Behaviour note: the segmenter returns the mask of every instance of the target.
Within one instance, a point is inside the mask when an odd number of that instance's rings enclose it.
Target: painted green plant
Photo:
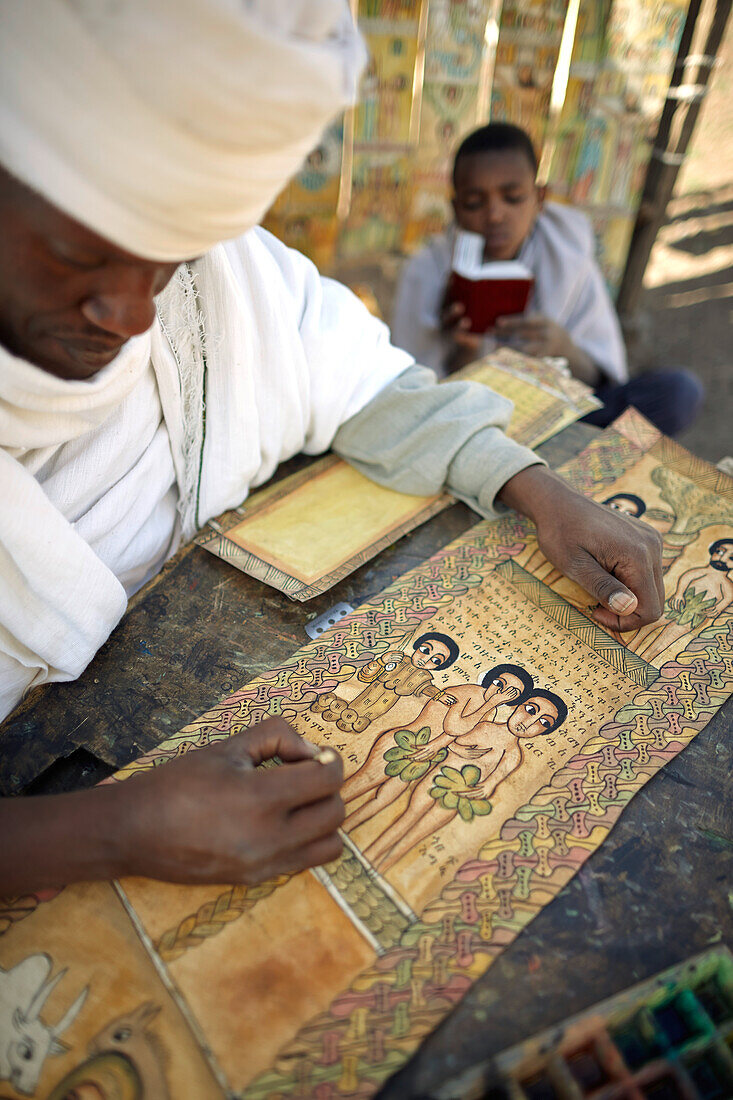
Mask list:
[[[404,782],[408,783],[418,779],[425,775],[432,766],[443,761],[447,755],[447,749],[443,747],[437,749],[425,759],[415,760],[414,755],[429,743],[431,736],[431,729],[425,725],[417,732],[407,729],[397,730],[394,735],[396,746],[388,749],[383,756],[387,763],[384,774],[391,777],[400,777]]]
[[[489,800],[472,793],[472,789],[476,787],[481,777],[480,769],[476,765],[466,764],[459,770],[445,764],[440,770],[429,793],[445,810],[456,810],[464,821],[469,822],[476,816],[486,816],[491,812],[492,806]]]
[[[706,598],[706,594],[691,587],[686,591],[684,607],[678,610],[668,602],[666,613],[667,618],[675,621],[681,625],[689,625],[694,629],[702,623],[712,614],[717,602],[715,597]]]

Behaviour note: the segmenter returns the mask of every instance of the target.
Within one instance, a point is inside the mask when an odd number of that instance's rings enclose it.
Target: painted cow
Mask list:
[[[53,962],[47,954],[36,954],[27,957],[10,970],[0,969],[0,1079],[11,1082],[16,1091],[24,1095],[33,1095],[46,1057],[62,1053],[68,1048],[58,1038],[75,1020],[87,996],[88,987],[83,990],[55,1026],[46,1024],[39,1014],[52,991],[65,975],[65,969],[48,981]]]

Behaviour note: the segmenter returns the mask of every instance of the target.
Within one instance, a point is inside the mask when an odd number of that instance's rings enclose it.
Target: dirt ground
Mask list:
[[[730,108],[733,85],[733,22],[731,18],[707,96],[700,115],[687,160],[680,173],[668,217],[655,244],[646,273],[642,308],[647,311],[654,359],[658,365],[686,365],[698,374],[706,388],[706,399],[700,418],[679,440],[690,450],[714,463],[726,455],[733,455],[733,224],[733,115]]]

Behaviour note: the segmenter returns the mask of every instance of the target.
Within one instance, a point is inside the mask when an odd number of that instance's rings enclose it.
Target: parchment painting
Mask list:
[[[157,1080],[155,1096],[367,1098],[398,1068],[504,948],[563,887],[604,839],[631,797],[706,724],[733,688],[733,603],[730,598],[733,527],[733,481],[663,438],[634,412],[599,437],[565,472],[569,479],[609,507],[627,508],[657,524],[668,541],[665,620],[637,638],[614,637],[591,620],[589,597],[555,574],[533,541],[531,524],[511,514],[492,524],[482,522],[280,666],[249,684],[116,777],[116,782],[237,731],[270,714],[281,715],[312,741],[339,749],[345,761],[345,849],[339,860],[315,871],[247,887],[233,885],[182,887],[142,880],[68,888],[53,896],[10,900],[0,914],[0,1013],[45,1037],[31,1077],[13,1079],[7,1053],[0,1088],[10,1096],[67,1097],[85,1095],[76,1082],[93,1081],[96,1097],[141,1096],[142,1079]]]
[[[620,644],[657,668],[665,660],[672,659],[699,633],[716,622],[733,605],[733,496],[728,492],[720,492],[719,473],[649,426],[645,429],[650,446],[647,453],[617,479],[611,494],[600,486],[589,493],[608,507],[621,510],[654,527],[663,536],[663,565],[666,595],[663,617],[656,623],[616,637]],[[590,615],[596,602],[578,586],[566,580],[546,560],[532,541],[516,560],[541,581],[583,612]],[[637,431],[641,417],[626,415],[616,425],[622,430]]]
[[[94,882],[56,893],[54,898],[34,907],[30,898],[14,899],[13,913],[23,910],[23,918],[9,921],[9,931],[0,938],[0,1088],[1,1098],[33,1097],[45,1100],[168,1100],[179,1097],[214,1098],[225,1096],[184,1014],[162,982],[153,959],[142,943],[112,884]]]
[[[246,573],[284,592],[293,599],[303,601],[322,593],[405,534],[445,508],[453,501],[446,492],[429,498],[404,494],[379,486],[332,454],[250,497],[240,511],[227,513],[211,524],[214,530],[199,537],[198,544]]]

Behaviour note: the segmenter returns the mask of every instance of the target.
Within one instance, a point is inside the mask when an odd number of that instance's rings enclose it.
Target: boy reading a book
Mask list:
[[[604,426],[632,404],[668,435],[680,432],[692,422],[702,400],[702,385],[689,371],[659,370],[629,380],[626,354],[619,323],[594,255],[594,232],[585,215],[567,206],[544,201],[545,188],[536,183],[537,160],[529,135],[517,126],[495,122],[480,128],[464,139],[455,157],[453,175],[455,224],[445,233],[434,238],[406,264],[398,286],[392,328],[392,341],[444,376],[504,343],[532,356],[564,356],[573,374],[593,387],[605,406],[586,419]],[[520,260],[530,270],[536,282],[525,313],[497,318],[493,331],[484,335],[472,332],[461,301],[448,302],[446,295],[457,228],[484,236],[484,261]]]

